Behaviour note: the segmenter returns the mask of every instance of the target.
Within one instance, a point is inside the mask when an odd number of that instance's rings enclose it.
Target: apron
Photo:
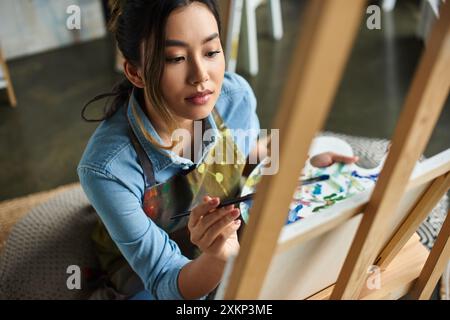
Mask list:
[[[223,201],[236,197],[240,191],[241,179],[245,163],[245,157],[241,154],[230,133],[217,111],[213,109],[212,113],[219,132],[218,139],[196,167],[186,174],[182,173],[174,176],[164,183],[156,184],[152,164],[131,129],[131,139],[144,172],[145,190],[142,202],[143,211],[155,224],[168,233],[170,238],[177,243],[183,255],[191,259],[196,258],[200,253],[197,247],[191,243],[187,224],[189,216],[172,220],[171,217],[192,208],[196,205],[201,203],[204,196],[218,197]],[[105,285],[94,293],[91,298],[124,299],[144,289],[143,283],[129,265],[109,235],[106,229],[99,219],[97,226],[94,231],[93,238],[100,264],[105,280]],[[227,161],[226,154],[234,156]]]

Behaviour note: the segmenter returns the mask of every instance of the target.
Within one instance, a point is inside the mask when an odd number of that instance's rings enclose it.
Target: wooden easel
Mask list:
[[[337,237],[345,237],[346,230],[354,230],[354,237],[349,240],[348,250],[344,251],[343,262],[334,285],[316,285],[317,290],[309,295],[310,299],[325,299],[398,298],[409,292],[413,298],[428,299],[450,256],[450,219],[447,219],[429,256],[414,234],[418,226],[450,186],[450,164],[448,152],[443,155],[447,158],[425,174],[410,179],[413,170],[429,139],[449,91],[450,81],[450,1],[441,7],[441,17],[434,27],[429,44],[423,55],[405,102],[404,108],[392,139],[392,146],[377,183],[369,199],[357,203],[322,223],[286,238],[284,225],[292,193],[297,183],[297,176],[292,172],[300,172],[306,160],[311,141],[323,124],[337,89],[366,5],[365,0],[354,0],[351,7],[346,0],[310,1],[285,90],[281,102],[274,128],[280,128],[280,152],[279,172],[272,176],[264,176],[258,187],[258,192],[250,213],[250,220],[244,231],[239,254],[233,262],[224,291],[224,299],[247,299],[268,298],[262,292],[273,277],[271,290],[280,292],[276,297],[294,299],[301,298],[299,287],[291,283],[299,279],[291,276],[288,281],[277,275],[291,264],[301,263],[308,254]],[[374,292],[363,288],[368,277],[367,270],[374,263],[380,267],[386,281],[381,289]],[[315,282],[326,276],[317,272],[303,284],[315,288]],[[399,208],[402,201],[415,203],[410,210]],[[289,250],[298,255],[294,258],[282,255]],[[282,285],[291,285],[291,291],[283,293]],[[309,242],[316,240],[312,250],[306,250]],[[405,211],[405,217],[394,216]],[[289,262],[277,264],[278,259]]]
[[[6,88],[9,101],[12,107],[15,107],[17,104],[17,102],[13,86],[11,80],[8,68],[5,60],[3,56],[1,48],[0,49],[0,67],[2,71],[4,79],[6,83]],[[5,87],[0,87],[0,89],[4,88]]]

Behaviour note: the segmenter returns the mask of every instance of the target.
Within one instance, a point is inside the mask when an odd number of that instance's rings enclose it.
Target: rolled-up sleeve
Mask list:
[[[160,228],[150,219],[146,216],[141,206],[140,198],[134,193],[121,181],[107,172],[102,172],[93,168],[80,166],[77,170],[82,187],[91,203],[97,212],[112,238],[130,265],[143,281],[146,289],[157,299],[182,299],[178,286],[178,276],[182,267],[191,260],[182,255],[176,243],[169,238],[167,233]]]

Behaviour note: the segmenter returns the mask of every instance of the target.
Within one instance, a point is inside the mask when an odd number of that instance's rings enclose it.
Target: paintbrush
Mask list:
[[[217,207],[216,209],[224,207],[232,204],[236,204],[244,201],[251,200],[252,200],[254,196],[257,193],[251,193],[251,194],[221,202]],[[325,175],[321,175],[313,178],[301,180],[301,185],[306,185],[311,184],[322,181],[329,180],[330,176],[326,174]],[[171,216],[171,220],[187,216],[191,213],[191,209],[187,211],[182,212],[172,217]]]

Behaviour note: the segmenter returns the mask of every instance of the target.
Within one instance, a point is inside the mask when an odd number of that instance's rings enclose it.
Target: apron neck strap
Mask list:
[[[139,161],[143,169],[144,173],[144,178],[146,187],[151,186],[156,184],[156,180],[154,176],[153,166],[152,165],[147,155],[141,145],[137,139],[137,138],[130,126],[130,135],[131,141],[137,154]]]

